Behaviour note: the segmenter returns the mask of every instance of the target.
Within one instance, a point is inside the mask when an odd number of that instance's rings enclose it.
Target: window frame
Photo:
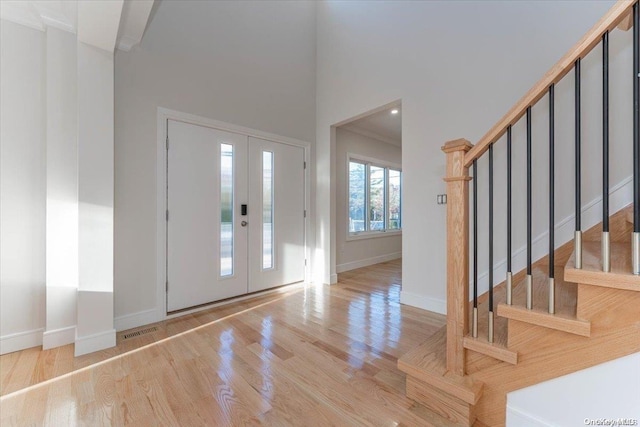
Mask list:
[[[382,237],[387,237],[402,234],[402,189],[403,175],[401,166],[399,164],[385,161],[353,153],[347,153],[346,171],[346,240],[348,241]],[[365,231],[349,231],[350,215],[350,164],[353,162],[365,165],[365,182],[364,219]],[[371,166],[384,168],[384,230],[369,230],[370,210],[370,170]],[[389,203],[389,169],[400,172],[400,228],[392,229],[388,228],[390,223],[389,212],[390,208]]]

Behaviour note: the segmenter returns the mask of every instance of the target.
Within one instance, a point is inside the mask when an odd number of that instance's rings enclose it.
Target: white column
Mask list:
[[[113,220],[114,180],[114,74],[113,53],[78,41],[77,50],[78,99],[79,233],[79,277],[77,331],[75,354],[79,355],[115,346],[113,278]]]
[[[78,85],[77,101],[78,111],[78,188],[79,210],[79,278],[75,351],[76,356],[115,346],[113,276],[114,198],[114,51],[124,0],[79,1],[78,7],[77,81]]]
[[[77,77],[76,38],[74,34],[49,27],[46,33],[46,100],[47,110],[46,131],[47,135],[46,164],[47,187],[46,202],[46,327],[43,337],[43,348],[47,349],[71,343],[75,341],[76,311],[76,296],[78,288],[78,155],[77,132]]]
[[[78,324],[75,355],[79,355],[110,347],[115,345],[115,330],[113,326],[113,53],[83,43],[78,41],[78,189],[79,211],[79,266],[80,282],[78,290]]]

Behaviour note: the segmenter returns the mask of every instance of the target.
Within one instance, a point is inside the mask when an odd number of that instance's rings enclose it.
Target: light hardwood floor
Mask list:
[[[400,304],[400,260],[342,273],[336,286],[308,287],[258,298],[155,324],[157,331],[126,340],[119,334],[117,348],[74,359],[72,345],[46,351],[32,349],[0,356],[0,425],[185,425],[239,426],[244,425],[309,426],[314,425],[443,425],[426,410],[405,397],[405,375],[396,369],[397,358],[424,341],[445,323],[445,317]]]

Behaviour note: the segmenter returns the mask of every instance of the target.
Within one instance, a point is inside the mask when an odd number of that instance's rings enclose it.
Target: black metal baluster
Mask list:
[[[555,86],[552,84],[549,89],[549,268],[549,293],[548,310],[550,314],[554,314],[555,310],[555,268],[554,264],[555,258],[555,225],[554,214],[555,186],[555,178],[554,174],[555,168],[555,146],[555,127],[554,98]]]
[[[532,122],[531,106],[529,106],[526,111],[527,131],[527,164],[526,168],[527,174],[527,263],[526,300],[526,309],[532,309]]]
[[[610,249],[609,226],[609,33],[605,32],[602,37],[603,57],[603,71],[602,75],[603,79],[603,145],[603,174],[602,181],[603,203],[602,254],[602,269],[605,273],[610,271]]]
[[[512,142],[512,128],[510,124],[507,129],[507,262],[506,285],[506,304],[511,305],[512,303],[512,220]]]
[[[474,338],[477,338],[478,328],[478,242],[478,230],[477,185],[477,160],[473,160],[473,243],[473,297],[473,313],[472,334]]]
[[[575,261],[575,268],[582,269],[582,243],[581,220],[581,59],[577,59],[575,63],[575,151],[575,228],[574,239]]]
[[[640,274],[640,135],[640,62],[640,6],[637,2],[633,7],[633,102],[634,106],[633,119],[633,174],[634,178],[633,182],[634,220],[632,242],[632,269],[634,274]]]
[[[493,235],[493,178],[493,143],[489,147],[489,305],[488,342],[493,344],[493,326],[494,316],[493,287],[493,252],[494,248]]]

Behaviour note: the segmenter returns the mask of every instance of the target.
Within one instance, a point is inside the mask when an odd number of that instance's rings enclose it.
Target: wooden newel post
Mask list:
[[[447,142],[441,149],[446,153],[446,176],[444,180],[447,184],[447,351],[446,358],[448,370],[459,375],[464,375],[465,355],[463,340],[468,331],[469,325],[468,319],[469,293],[469,182],[468,167],[465,167],[465,154],[474,146],[464,138]]]

